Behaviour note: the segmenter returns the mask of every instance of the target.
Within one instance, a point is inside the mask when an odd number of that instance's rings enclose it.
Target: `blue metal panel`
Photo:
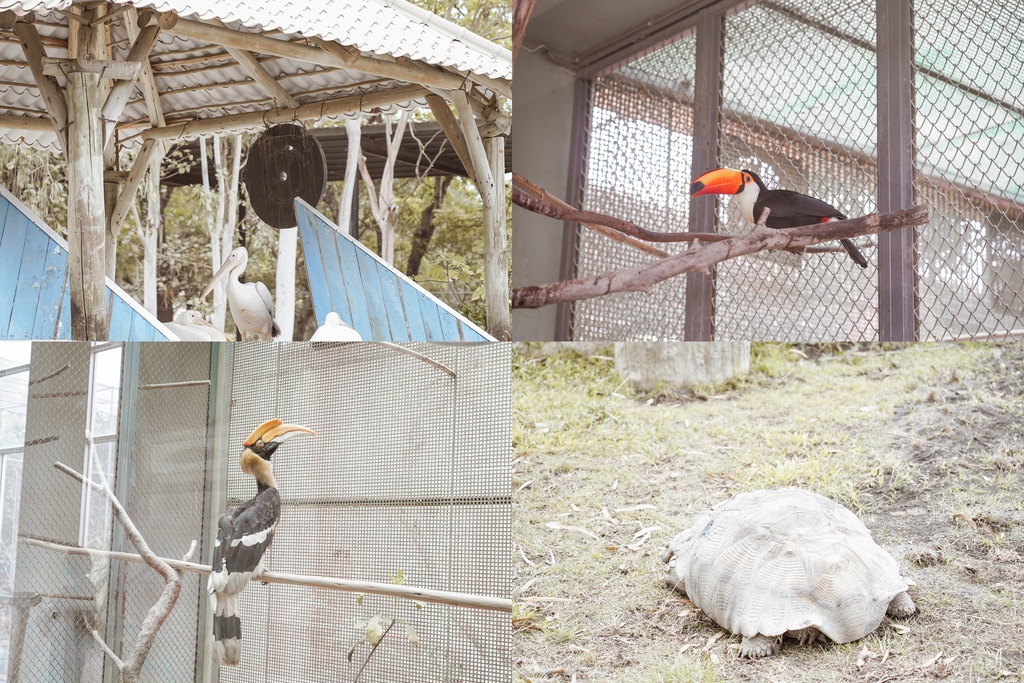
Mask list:
[[[346,290],[352,318],[348,323],[357,331],[364,340],[385,340],[373,336],[367,305],[367,300],[364,294],[357,258],[357,250],[355,246],[346,240],[335,238],[335,243],[341,266],[342,282]]]
[[[109,341],[127,341],[131,340],[131,317],[133,312],[127,304],[107,289],[107,301],[109,320]]]
[[[445,310],[439,310],[442,332],[445,341],[461,341],[457,319]]]
[[[331,280],[340,277],[340,268],[329,277],[324,272],[329,266],[325,262],[330,260],[334,263],[338,263],[336,253],[331,260],[325,255],[319,241],[319,232],[316,228],[313,215],[308,212],[302,212],[297,214],[298,223],[306,229],[300,229],[299,233],[307,271],[308,283],[314,307],[315,317],[318,325],[322,325],[327,314],[336,305],[329,291],[328,284]],[[319,254],[320,258],[315,257]]]
[[[391,341],[392,337],[388,324],[388,320],[382,304],[383,296],[378,279],[378,271],[376,262],[372,259],[365,258],[365,254],[360,254],[361,258],[357,259],[358,271],[366,304],[366,309],[370,320],[371,334],[370,339]]]
[[[6,339],[31,339],[39,302],[40,286],[44,275],[47,250],[50,240],[46,234],[38,230],[29,230],[25,237],[25,244],[20,264],[19,278],[15,294],[10,323]],[[15,268],[19,268],[16,263]]]
[[[395,278],[396,285],[403,302],[403,307],[411,341],[426,341],[427,337],[423,320],[418,301],[421,296],[417,290],[400,278]]]
[[[367,340],[392,341],[424,340],[435,341],[451,341],[470,340],[493,341],[460,315],[450,310],[435,297],[419,287],[399,271],[386,264],[347,234],[343,233],[306,203],[296,199],[296,211],[317,322],[321,324],[329,311],[335,311]]]
[[[66,255],[52,239],[47,238],[47,252],[43,278],[39,290],[39,308],[32,334],[32,339],[56,339],[56,329],[66,285],[67,263]]]
[[[66,275],[60,307],[60,311],[55,339],[66,340],[71,340],[71,333],[70,292],[70,286],[67,280],[69,275]],[[66,263],[66,251],[64,254]]]
[[[29,222],[19,211],[8,211],[4,223],[4,232],[0,242],[0,257],[7,266],[0,269],[0,339],[7,338],[12,316],[19,275],[20,266],[25,244]]]
[[[382,293],[382,308],[388,320],[392,340],[396,342],[410,341],[410,333],[407,324],[405,308],[398,284],[399,279],[393,271],[383,264],[375,263],[377,267],[377,273]]]
[[[6,217],[11,204],[4,197],[0,196],[0,242],[2,240],[5,229]]]
[[[443,329],[441,325],[440,318],[445,312],[432,301],[421,296],[416,299],[425,328],[426,337],[426,341],[445,341]],[[406,284],[409,289],[413,289],[411,285]]]

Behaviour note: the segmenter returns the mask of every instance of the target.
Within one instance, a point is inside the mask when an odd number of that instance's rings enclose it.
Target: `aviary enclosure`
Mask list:
[[[510,668],[510,345],[252,344],[26,343],[0,346],[0,448],[3,494],[0,636],[0,668],[8,681],[117,681],[118,672],[98,641],[124,657],[164,585],[154,570],[101,553],[71,554],[68,548],[134,552],[105,498],[54,468],[55,460],[110,484],[156,555],[179,560],[196,540],[195,563],[210,564],[218,516],[252,496],[253,481],[239,470],[240,445],[254,427],[274,416],[312,428],[317,436],[284,444],[272,457],[281,497],[281,520],[265,568],[274,575],[300,574],[311,582],[370,581],[394,592],[423,593],[423,599],[288,584],[251,582],[240,598],[243,642],[240,667],[218,667],[211,658],[211,619],[205,577],[184,571],[179,599],[154,641],[140,680],[159,682],[210,681],[475,681],[486,683],[506,679]],[[451,598],[444,602],[430,601],[437,591]]]
[[[1024,335],[1024,283],[1020,271],[1024,249],[1024,179],[1019,161],[1024,155],[1021,3],[934,0],[894,3],[865,0],[764,0],[760,2],[719,2],[625,54],[615,61],[581,71],[577,144],[584,157],[573,188],[582,208],[627,219],[660,231],[699,230],[739,234],[751,229],[728,199],[691,202],[685,190],[694,177],[717,166],[754,169],[771,188],[788,188],[826,199],[852,216],[926,203],[932,215],[927,225],[862,242],[871,264],[866,271],[851,266],[841,254],[761,254],[722,263],[712,277],[693,275],[661,283],[649,294],[618,294],[576,303],[570,310],[571,339],[859,340],[993,338]],[[582,229],[575,244],[574,276],[582,278],[647,262],[650,257]]]

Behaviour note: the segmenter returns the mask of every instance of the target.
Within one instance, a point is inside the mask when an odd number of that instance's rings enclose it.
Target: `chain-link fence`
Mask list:
[[[914,299],[919,339],[1024,334],[1024,277],[1021,270],[1024,235],[1024,97],[1020,75],[1024,65],[1024,2],[916,1],[913,14],[914,91],[915,202],[929,205],[931,221],[917,229],[917,254],[908,267],[911,289],[894,296]],[[877,210],[879,132],[877,6],[874,0],[764,0],[723,11],[717,136],[718,165],[757,171],[770,189],[791,189],[818,197],[853,217]],[[692,169],[698,73],[696,30],[598,74],[591,79],[583,208],[630,219],[650,229],[672,232],[688,229],[690,179],[711,168]],[[716,268],[710,307],[715,339],[870,340],[879,338],[879,269],[893,267],[880,261],[875,237],[858,240],[870,266],[862,271],[836,243],[801,255],[765,252],[724,262]],[[573,339],[683,339],[687,283],[680,277],[656,285],[650,294],[615,294],[573,306]],[[651,257],[583,229],[577,248],[577,274],[587,276],[648,262]],[[717,213],[717,232],[740,235],[753,228],[725,196]],[[657,245],[671,254],[679,248]]]
[[[7,681],[117,681],[117,671],[96,642],[93,632],[123,658],[133,642],[143,618],[163,589],[163,581],[148,567],[65,553],[36,544],[40,542],[104,550],[135,551],[112,516],[107,499],[52,467],[57,460],[111,486],[157,555],[181,558],[193,538],[202,541],[209,399],[210,345],[195,345],[39,343],[32,345],[25,416],[23,469],[17,525],[18,542],[12,593],[12,624],[7,634],[8,660],[5,670]],[[198,574],[185,574],[177,606],[163,626],[145,665],[147,681],[195,681],[201,580]]]
[[[0,437],[22,416],[23,431],[15,446],[3,441],[0,453],[23,451],[20,502],[15,499],[17,545],[3,571],[0,653],[7,681],[117,681],[116,669],[100,648],[93,632],[123,658],[164,584],[146,566],[61,552],[55,545],[133,551],[105,501],[51,466],[58,460],[93,477],[107,479],[156,554],[178,559],[198,540],[197,561],[210,562],[210,535],[221,512],[251,497],[255,486],[238,468],[239,445],[254,427],[273,416],[311,427],[318,436],[287,442],[272,459],[282,495],[282,517],[266,563],[269,570],[319,577],[335,577],[508,598],[510,591],[510,345],[413,345],[404,350],[372,344],[329,345],[87,344],[35,343],[29,365],[6,373],[0,352],[0,390],[19,380],[29,391],[21,400],[13,387],[0,404]],[[508,679],[511,628],[505,613],[284,585],[251,583],[242,596],[243,651],[241,667],[213,665],[206,581],[197,573],[185,572],[177,605],[159,632],[142,672],[145,681],[353,681],[362,667],[361,681],[492,681]],[[374,652],[363,636],[373,619],[391,628]],[[10,519],[5,497],[4,530]]]

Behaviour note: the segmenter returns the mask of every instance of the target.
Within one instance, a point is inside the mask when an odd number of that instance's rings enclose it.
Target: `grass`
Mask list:
[[[679,396],[667,390],[637,395],[616,373],[611,350],[592,359],[565,352],[543,357],[523,348],[514,358],[514,539],[516,550],[515,680],[520,681],[588,680],[617,682],[783,680],[816,681],[1013,680],[1024,675],[1022,595],[1024,591],[1024,346],[1008,345],[809,346],[754,344],[750,374],[721,385],[698,387]],[[737,636],[708,641],[722,631],[683,597],[662,587],[661,549],[699,512],[741,491],[787,486],[811,489],[852,508],[918,583],[913,594],[920,614],[901,623],[887,623],[859,642],[801,647],[787,644],[780,656],[753,662],[736,658]]]

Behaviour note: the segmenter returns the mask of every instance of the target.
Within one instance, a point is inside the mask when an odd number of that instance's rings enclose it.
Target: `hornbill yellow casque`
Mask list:
[[[845,219],[845,215],[830,205],[818,199],[798,192],[786,190],[768,190],[759,176],[750,170],[737,170],[722,168],[704,173],[691,184],[690,196],[709,194],[729,194],[735,196],[745,218],[755,225],[765,207],[771,210],[765,225],[770,228],[786,228],[810,225],[816,223]],[[867,268],[868,262],[851,239],[840,239],[841,243],[854,261],[862,268]]]
[[[280,514],[280,496],[270,463],[271,456],[285,440],[301,434],[316,434],[311,429],[292,424],[285,424],[279,419],[272,419],[257,427],[244,442],[240,460],[240,469],[255,478],[258,491],[253,498],[221,516],[213,555],[212,572],[208,583],[214,615],[213,626],[215,660],[224,665],[238,665],[241,651],[241,626],[238,610],[239,596],[250,579],[262,575],[264,555],[271,543]]]

